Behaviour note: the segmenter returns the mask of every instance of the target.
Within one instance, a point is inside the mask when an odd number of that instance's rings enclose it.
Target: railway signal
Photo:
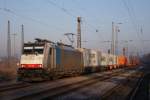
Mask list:
[[[7,62],[8,66],[9,67],[10,67],[10,63],[11,51],[11,45],[10,32],[10,21],[8,19],[8,28],[7,33],[8,31],[7,36],[7,50],[8,56],[7,54],[8,60],[8,64]]]

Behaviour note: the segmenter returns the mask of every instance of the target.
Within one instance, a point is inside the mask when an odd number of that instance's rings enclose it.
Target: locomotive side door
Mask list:
[[[51,46],[50,46],[48,50],[48,68],[50,69],[54,69],[55,65],[55,55],[54,57],[55,53],[55,48]]]
[[[51,45],[50,44],[46,44],[44,48],[44,56],[43,63],[46,69],[50,70],[51,68],[51,63],[52,65],[51,61],[52,57],[51,58],[52,54]]]
[[[48,52],[47,65],[48,69],[52,68],[51,67],[51,48],[49,46]]]

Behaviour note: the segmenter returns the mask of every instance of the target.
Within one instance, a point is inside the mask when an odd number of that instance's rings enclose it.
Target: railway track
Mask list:
[[[7,85],[0,86],[0,93],[7,91],[15,90],[18,89],[30,86],[32,84],[21,82],[17,82],[19,83],[15,83]]]
[[[109,100],[111,98],[113,100],[121,100],[119,99],[124,100],[125,100],[129,94],[132,89],[129,89],[128,85],[130,84],[130,86],[133,86],[133,88],[136,82],[132,83],[132,80],[130,79],[132,79],[136,76],[142,77],[140,76],[144,74],[142,74],[137,72],[135,73],[134,73],[128,76],[127,77],[126,81],[122,82],[119,82],[119,84],[115,86],[111,89],[105,93],[101,96],[102,100]],[[127,92],[125,88],[127,88],[128,91]]]
[[[98,76],[82,81],[81,81],[74,83],[69,84],[61,85],[58,87],[52,88],[39,92],[24,96],[20,97],[14,100],[35,100],[46,99],[50,99],[60,96],[64,94],[66,94],[70,92],[75,91],[81,88],[89,86],[96,83],[100,81],[102,81],[110,79],[110,78],[118,75],[123,73],[124,72],[126,71],[124,70],[120,71],[107,74],[102,76]]]

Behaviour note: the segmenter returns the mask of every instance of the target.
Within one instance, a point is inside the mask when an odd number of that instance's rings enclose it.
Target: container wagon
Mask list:
[[[101,52],[97,50],[88,49],[84,48],[78,48],[78,50],[82,53],[83,57],[84,72],[84,73],[88,73],[97,72],[101,70],[101,64],[100,66],[101,62]]]

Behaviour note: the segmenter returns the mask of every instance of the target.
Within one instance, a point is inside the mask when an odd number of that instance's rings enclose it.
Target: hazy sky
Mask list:
[[[122,41],[129,40],[134,40],[128,43],[129,48],[130,52],[135,53],[138,51],[140,53],[146,53],[150,51],[150,41],[144,41],[145,40],[149,40],[150,34],[150,12],[149,14],[150,8],[150,0],[0,0],[0,55],[6,55],[7,31],[7,21],[10,20],[11,26],[11,34],[17,33],[16,37],[15,48],[17,55],[20,48],[20,37],[21,27],[20,29],[21,24],[24,24],[25,34],[25,41],[33,41],[33,39],[37,37],[40,38],[45,38],[51,40],[55,42],[61,40],[67,43],[69,43],[67,39],[64,35],[64,33],[76,33],[77,27],[76,17],[81,15],[82,19],[82,41],[83,47],[90,48],[99,49],[106,52],[107,49],[110,49],[110,42],[102,42],[105,41],[111,41],[112,27],[112,20],[119,27],[120,31],[118,34],[119,41],[119,50],[120,52],[122,47],[127,46],[127,43]],[[14,54],[14,39],[13,35],[11,36],[12,42],[12,54]],[[120,26],[116,23],[122,23]],[[141,27],[143,31],[141,34]],[[98,32],[95,31],[98,30]],[[75,39],[76,41],[76,36]]]

